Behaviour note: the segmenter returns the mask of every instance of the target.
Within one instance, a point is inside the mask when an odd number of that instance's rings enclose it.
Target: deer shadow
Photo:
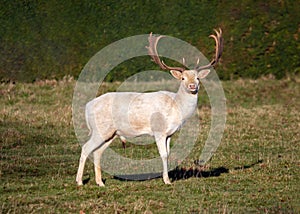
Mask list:
[[[188,179],[193,177],[198,178],[218,177],[225,173],[229,173],[229,169],[223,166],[215,168],[209,169],[207,167],[200,165],[195,164],[197,165],[196,167],[192,167],[188,169],[184,167],[177,167],[174,169],[168,172],[169,178],[173,181]],[[141,181],[159,178],[160,177],[162,177],[162,173],[149,173],[148,174],[144,174],[122,175],[117,175],[113,176],[113,178],[118,180],[125,181]],[[263,160],[259,160],[251,164],[241,166],[233,167],[233,170],[242,170],[254,167],[256,165],[263,162]],[[83,183],[88,182],[89,182],[89,178]],[[197,161],[194,162],[197,163]]]
[[[174,170],[170,171],[169,172],[169,176],[172,180],[173,181],[179,180],[188,179],[192,177],[201,178],[213,177],[217,177],[225,173],[229,173],[229,169],[225,167],[222,166],[220,167],[207,170],[206,170],[204,166],[199,165],[196,167],[187,169],[183,167],[176,167]],[[233,170],[242,170],[254,167],[256,165],[263,162],[263,160],[259,160],[254,163],[242,166],[234,167]],[[197,162],[196,160],[195,163]]]
[[[191,168],[187,169],[183,167],[176,167],[174,170],[170,171],[169,172],[169,178],[173,181],[187,179],[194,177],[198,178],[217,177],[224,173],[228,173],[229,171],[229,169],[222,166],[221,167],[215,168],[208,170],[203,169],[203,167],[199,167]]]
[[[224,167],[220,167],[209,170],[204,170],[204,168],[203,167],[199,167],[191,168],[187,169],[183,167],[176,167],[176,168],[168,172],[169,178],[173,181],[187,179],[193,177],[201,178],[202,177],[206,178],[207,177],[215,177],[219,176],[224,173],[228,173],[229,171],[230,170]],[[123,181],[142,181],[154,179],[162,177],[162,173],[147,173],[145,174],[141,174],[121,175],[115,175],[114,178],[115,179]]]

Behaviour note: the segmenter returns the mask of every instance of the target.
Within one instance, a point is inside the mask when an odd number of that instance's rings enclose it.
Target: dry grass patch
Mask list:
[[[227,100],[227,123],[222,142],[215,154],[202,173],[195,173],[198,169],[194,162],[199,156],[210,127],[210,104],[205,92],[201,91],[199,108],[201,123],[201,130],[198,141],[191,153],[175,173],[184,173],[177,176],[171,186],[164,185],[160,178],[146,181],[122,181],[104,173],[106,188],[100,188],[95,185],[93,167],[91,163],[87,164],[84,178],[89,182],[81,188],[76,187],[75,179],[80,149],[73,131],[71,113],[72,96],[75,81],[69,78],[62,81],[43,81],[32,84],[4,84],[0,85],[0,198],[0,213],[7,213],[163,213],[246,213],[250,212],[261,213],[300,213],[299,203],[300,164],[299,159],[300,98],[299,79],[292,78],[279,81],[270,79],[227,81],[222,83]],[[155,146],[139,147],[140,154],[145,156],[157,152]],[[115,88],[119,85],[107,84],[104,89],[100,89],[101,93]],[[125,154],[130,155],[134,148],[129,146]],[[120,144],[116,144],[115,148],[123,152]]]

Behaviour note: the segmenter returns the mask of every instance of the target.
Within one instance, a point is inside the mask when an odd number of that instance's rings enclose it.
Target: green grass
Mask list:
[[[299,213],[300,153],[300,114],[299,110],[300,100],[299,77],[295,77],[278,81],[271,78],[248,80],[224,81],[223,85],[227,100],[227,120],[225,132],[220,146],[215,154],[204,170],[200,172],[194,162],[199,157],[203,143],[207,136],[210,126],[210,107],[206,94],[201,92],[199,107],[201,118],[201,129],[199,140],[191,153],[178,169],[170,173],[174,180],[171,186],[164,185],[161,178],[143,181],[121,181],[108,174],[104,173],[106,187],[100,189],[95,183],[92,162],[88,162],[84,176],[87,184],[79,188],[76,186],[75,179],[81,149],[74,134],[71,115],[72,94],[75,81],[71,79],[59,81],[42,81],[31,84],[21,83],[0,85],[0,209],[0,213],[78,213],[82,211],[86,213],[250,213]],[[119,152],[129,154],[136,149],[147,156],[149,152],[153,154],[157,153],[155,146],[137,147],[129,144],[124,152],[119,141],[112,143]],[[117,86],[109,83],[103,92],[111,90]]]

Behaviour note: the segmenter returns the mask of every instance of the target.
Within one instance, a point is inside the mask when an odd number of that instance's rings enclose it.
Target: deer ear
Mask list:
[[[182,72],[175,70],[170,70],[170,72],[174,78],[181,80],[182,78]]]
[[[206,70],[202,70],[198,73],[198,77],[201,79],[204,79],[210,72],[210,70],[208,69],[204,69]]]

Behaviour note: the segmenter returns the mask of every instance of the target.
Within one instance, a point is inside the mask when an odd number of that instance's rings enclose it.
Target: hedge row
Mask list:
[[[237,1],[221,1],[197,0],[183,1],[161,0],[130,1],[104,0],[65,1],[51,0],[46,1],[30,0],[16,1],[2,0],[0,6],[0,81],[7,81],[13,80],[30,82],[40,79],[62,78],[67,75],[77,77],[84,66],[93,55],[106,46],[117,40],[130,36],[152,32],[169,35],[191,43],[208,56],[212,54],[213,42],[206,36],[211,33],[213,28],[220,27],[224,30],[225,45],[223,58],[218,70],[221,78],[226,79],[238,77],[247,77],[256,78],[262,75],[272,74],[278,78],[282,78],[288,73],[298,73],[300,69],[300,47],[299,43],[300,23],[300,5],[298,1],[276,1],[272,0],[260,1],[247,0]],[[149,59],[144,58],[133,62],[124,63],[116,68],[118,75],[113,72],[108,77],[109,81],[120,80],[138,71],[152,67]]]

